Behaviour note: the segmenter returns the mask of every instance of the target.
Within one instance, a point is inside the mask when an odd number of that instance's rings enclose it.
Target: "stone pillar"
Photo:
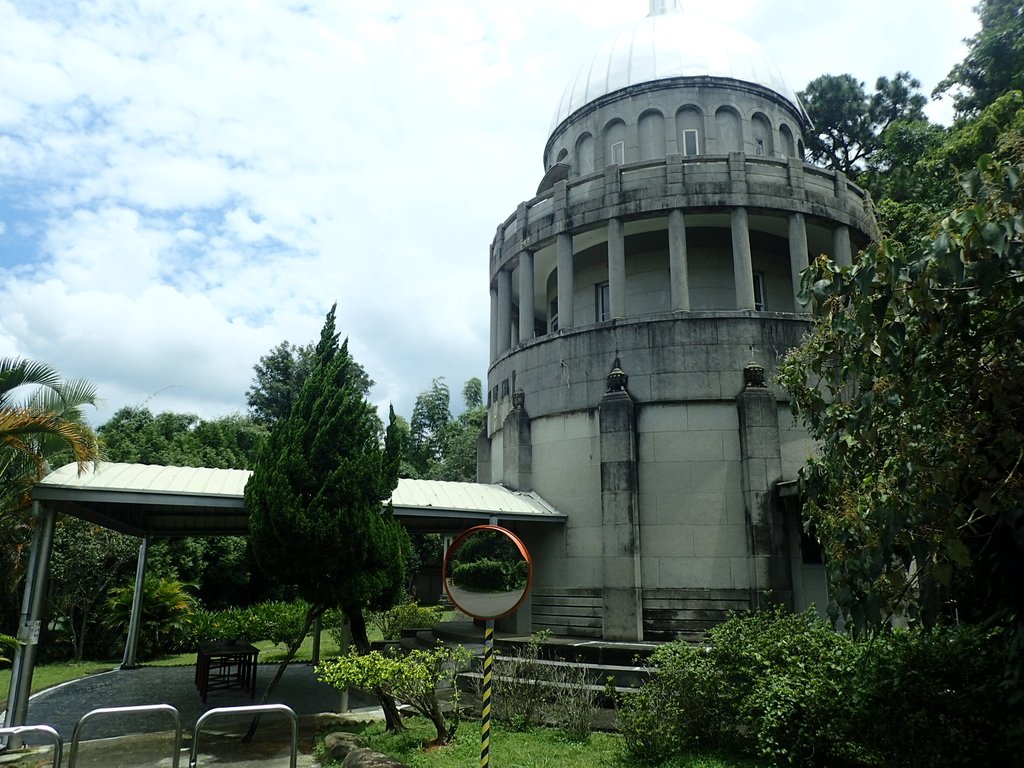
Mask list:
[[[852,266],[852,249],[849,228],[845,225],[839,225],[833,231],[833,259],[838,266]]]
[[[751,567],[752,605],[759,606],[771,602],[793,607],[793,584],[786,529],[781,508],[775,500],[773,490],[782,476],[778,407],[777,401],[765,382],[764,368],[751,362],[743,371],[744,389],[738,397],[742,481],[747,520]]]
[[[490,360],[493,361],[497,358],[498,337],[497,333],[498,317],[498,300],[496,287],[490,290]]]
[[[569,328],[573,326],[574,299],[574,273],[572,235],[564,231],[556,236],[557,278],[558,321],[559,328]]]
[[[511,344],[511,273],[506,269],[500,269],[497,274],[497,355],[501,354],[509,349]]]
[[[607,391],[599,405],[601,477],[603,562],[603,639],[619,641],[639,641],[643,639],[642,611],[642,592],[638,506],[637,440],[634,402],[627,390],[627,377],[616,358],[608,380]]]
[[[517,491],[532,491],[532,443],[530,419],[524,408],[525,398],[523,391],[518,388],[512,395],[512,409],[506,417],[502,428],[503,454],[503,471],[502,482],[507,488]]]
[[[736,309],[755,309],[752,262],[747,211],[744,207],[733,208],[731,214],[731,231],[736,299]]]
[[[491,457],[491,440],[488,436],[488,417],[486,411],[482,419],[480,432],[477,439],[476,462],[476,482],[486,484],[492,483]]]
[[[624,318],[626,314],[626,287],[624,233],[622,221],[617,218],[610,218],[607,225],[607,248],[610,314],[610,318]]]
[[[519,342],[525,342],[535,337],[534,278],[534,256],[532,252],[524,250],[519,253]]]
[[[668,233],[670,268],[671,307],[675,311],[688,311],[690,307],[688,281],[688,262],[686,246],[686,236],[684,215],[681,209],[674,209],[669,213],[668,226]]]
[[[798,298],[801,286],[801,273],[808,265],[808,247],[805,221],[803,213],[796,212],[790,215],[788,221],[788,234],[791,276],[793,288],[794,306],[796,312],[802,311]]]

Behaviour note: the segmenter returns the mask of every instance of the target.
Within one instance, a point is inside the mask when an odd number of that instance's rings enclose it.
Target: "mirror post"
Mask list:
[[[483,668],[482,700],[481,705],[481,753],[480,764],[481,768],[489,768],[490,724],[493,663],[493,636],[495,623],[493,619],[487,619],[485,623],[485,634]]]

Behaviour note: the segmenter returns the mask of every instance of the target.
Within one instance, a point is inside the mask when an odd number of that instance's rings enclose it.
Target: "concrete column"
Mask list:
[[[490,289],[490,361],[497,359],[498,334],[497,336],[498,314],[498,301],[496,288]]]
[[[511,345],[511,273],[506,269],[500,269],[497,274],[497,354],[500,355],[508,350]]]
[[[476,453],[477,457],[476,464],[477,469],[476,482],[486,484],[492,483],[491,459],[491,440],[488,436],[487,425],[487,416],[485,412],[481,429],[477,439],[477,448]]]
[[[688,281],[688,262],[686,246],[686,236],[684,215],[681,209],[674,209],[669,213],[668,232],[670,267],[671,302],[673,311],[688,311],[690,307]]]
[[[744,389],[737,398],[739,421],[742,481],[747,520],[751,567],[752,604],[759,607],[769,601],[793,607],[793,584],[786,527],[781,506],[775,499],[774,488],[782,477],[778,406],[776,399],[765,383],[764,368],[751,362],[744,370]]]
[[[801,286],[801,273],[808,265],[808,249],[806,228],[804,214],[797,212],[790,215],[788,221],[788,234],[791,274],[793,289],[794,307],[797,312],[802,311],[798,298]]]
[[[852,250],[849,229],[846,225],[839,225],[833,231],[833,259],[838,266],[852,266]]]
[[[525,397],[521,389],[512,394],[513,407],[505,419],[502,430],[503,450],[503,469],[502,484],[514,491],[532,491],[532,443],[530,419],[525,410]]]
[[[519,255],[519,342],[525,342],[535,337],[535,329],[534,280],[534,256],[532,252],[522,250]]]
[[[14,654],[4,727],[9,728],[26,724],[31,685],[45,603],[46,585],[55,525],[56,513],[50,508],[33,501],[36,526],[33,534],[17,636],[19,642]],[[21,737],[10,737],[7,742],[7,749],[21,747]]]
[[[619,641],[639,641],[643,639],[642,586],[638,508],[638,462],[635,405],[626,388],[627,378],[616,359],[608,380],[608,389],[599,406],[601,501],[602,509],[603,639]]]
[[[559,329],[573,327],[574,299],[574,273],[572,235],[568,233],[559,233],[556,240],[557,277],[558,321]]]
[[[624,318],[626,314],[626,288],[624,234],[622,221],[617,218],[610,218],[607,225],[607,247],[610,312],[610,318]]]
[[[736,309],[755,309],[752,262],[750,245],[748,216],[745,208],[739,207],[731,210],[731,230],[734,274],[736,295]]]
[[[144,590],[144,579],[148,548],[148,537],[144,537],[140,545],[137,560],[137,567],[134,590],[127,637],[121,667],[123,669],[129,669],[137,666],[136,662],[138,639],[140,631],[142,607],[142,601]]]

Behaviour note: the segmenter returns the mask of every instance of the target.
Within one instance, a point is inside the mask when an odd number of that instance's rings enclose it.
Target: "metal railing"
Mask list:
[[[3,728],[0,728],[0,737],[11,736],[19,737],[29,734],[41,734],[53,741],[53,766],[57,768],[61,765],[63,746],[61,739],[57,731],[53,727],[45,725],[26,725]]]
[[[175,707],[165,704],[99,708],[91,711],[82,716],[74,727],[70,746],[68,768],[74,768],[78,754],[78,750],[83,728],[89,721],[111,715],[144,714],[163,712],[171,716],[175,727],[175,734],[173,746],[172,768],[178,768],[182,742],[182,726],[179,712]]]
[[[270,714],[284,714],[289,718],[291,726],[290,757],[290,768],[296,768],[298,743],[297,736],[297,717],[295,712],[288,706],[281,704],[266,704],[234,707],[214,708],[204,713],[197,721],[193,733],[189,762],[189,768],[197,768],[198,761],[199,736],[203,726],[208,720],[220,717],[247,714],[257,715]]]

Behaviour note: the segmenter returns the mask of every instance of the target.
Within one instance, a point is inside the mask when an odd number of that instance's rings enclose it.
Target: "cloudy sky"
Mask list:
[[[376,383],[373,399],[409,416],[416,393],[443,375],[456,396],[471,375],[485,379],[488,356],[487,248],[498,223],[534,192],[542,174],[541,154],[561,92],[575,71],[619,26],[647,15],[646,0],[151,0],[0,0],[0,356],[21,355],[48,362],[68,376],[90,378],[105,400],[93,419],[98,424],[124,404],[218,416],[243,411],[255,361],[283,339],[302,344],[316,338],[329,305],[338,302],[338,326]],[[863,0],[853,3],[764,0],[721,0],[713,4],[686,2],[759,41],[797,91],[819,74],[850,72],[871,86],[877,76],[908,69],[929,91],[965,53],[961,41],[977,29],[971,0]],[[949,122],[947,105],[931,105],[932,118]]]

